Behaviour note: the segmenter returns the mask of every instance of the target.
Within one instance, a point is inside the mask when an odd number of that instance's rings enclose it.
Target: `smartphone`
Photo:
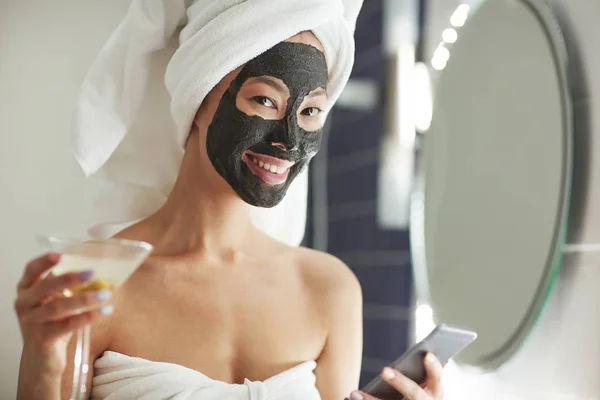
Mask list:
[[[417,383],[422,385],[426,378],[426,371],[424,367],[424,358],[427,353],[433,353],[443,365],[465,348],[477,338],[477,333],[470,330],[444,324],[440,324],[424,339],[411,348],[395,361],[389,365]],[[370,394],[384,400],[399,400],[404,397],[389,385],[379,376],[378,376],[363,388],[363,392]]]

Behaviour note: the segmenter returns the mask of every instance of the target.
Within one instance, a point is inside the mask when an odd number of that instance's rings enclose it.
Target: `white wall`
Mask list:
[[[565,256],[561,273],[556,287],[536,328],[517,356],[497,372],[483,375],[461,370],[453,365],[449,367],[445,378],[448,392],[446,400],[583,400],[600,399],[600,293],[598,283],[600,279],[600,254],[581,254]],[[587,0],[552,0],[557,12],[568,23],[573,35],[570,41],[578,43],[583,61],[583,74],[575,76],[574,92],[576,99],[575,112],[580,118],[586,108],[590,110],[590,142],[589,151],[593,154],[600,154],[600,77],[596,74],[600,69],[600,55],[596,39],[600,36],[600,27],[597,23],[597,18],[600,13],[600,2]],[[587,201],[582,203],[580,194],[576,203],[580,206],[576,211],[584,216],[579,230],[570,235],[570,242],[600,243],[600,187],[594,182],[600,182],[600,158],[591,158],[588,176],[578,174],[577,179],[587,181]],[[430,54],[439,41],[441,31],[447,27],[448,18],[460,1],[452,0],[432,0],[430,10],[429,40],[426,47]],[[587,88],[581,85],[582,76],[589,80]],[[583,154],[577,153],[576,158],[581,161]]]
[[[117,0],[0,0],[0,132],[0,361],[0,399],[15,398],[18,365],[21,343],[17,322],[12,308],[16,285],[26,260],[40,253],[33,236],[38,233],[83,235],[88,224],[87,214],[96,189],[96,182],[84,180],[70,154],[70,122],[79,85],[98,50],[124,14],[129,1]]]

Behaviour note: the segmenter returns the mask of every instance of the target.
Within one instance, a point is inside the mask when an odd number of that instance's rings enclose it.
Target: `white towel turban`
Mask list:
[[[224,76],[273,46],[302,31],[311,30],[324,46],[329,72],[329,109],[338,98],[349,77],[354,59],[354,45],[353,34],[363,0],[133,0],[128,13],[103,48],[84,81],[77,107],[75,126],[75,156],[86,176],[95,175],[107,182],[96,203],[95,218],[102,223],[89,230],[93,236],[106,237],[154,212],[163,205],[176,179],[193,119],[204,98]],[[254,224],[271,235],[290,244],[299,244],[304,234],[307,196],[307,172],[297,177],[281,204],[271,209],[252,208]],[[181,29],[178,43],[175,34]]]

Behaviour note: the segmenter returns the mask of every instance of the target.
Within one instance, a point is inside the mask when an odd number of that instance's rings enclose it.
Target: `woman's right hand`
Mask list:
[[[112,313],[112,306],[108,303],[111,296],[110,291],[104,290],[95,292],[87,291],[67,297],[63,294],[64,289],[72,288],[93,278],[93,274],[89,271],[66,273],[62,275],[49,275],[42,280],[42,274],[60,262],[60,254],[50,253],[29,262],[17,287],[17,297],[15,301],[15,310],[18,317],[23,343],[23,352],[21,362],[19,385],[25,380],[53,377],[61,377],[67,365],[67,345],[75,330],[88,324],[92,324],[103,315]]]

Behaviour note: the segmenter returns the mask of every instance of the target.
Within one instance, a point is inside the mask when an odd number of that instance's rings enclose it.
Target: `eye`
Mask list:
[[[318,114],[322,112],[322,110],[316,107],[308,107],[302,111],[302,114],[310,117],[314,117],[318,115]]]
[[[257,96],[252,99],[252,100],[261,105],[265,107],[272,108],[276,108],[274,101],[267,97],[261,96]]]

